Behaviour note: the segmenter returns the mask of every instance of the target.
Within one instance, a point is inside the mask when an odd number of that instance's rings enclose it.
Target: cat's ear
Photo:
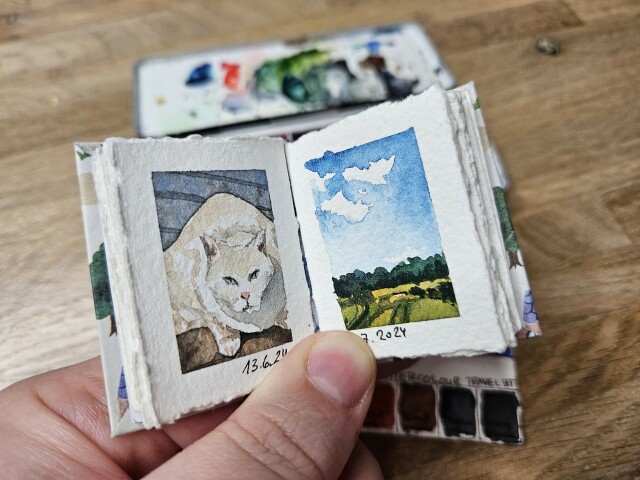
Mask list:
[[[252,242],[252,245],[260,252],[266,255],[266,238],[265,231],[263,230],[258,233]]]
[[[215,240],[207,235],[202,235],[198,238],[200,238],[204,247],[205,253],[208,258],[211,258],[217,256],[219,252],[219,247]]]

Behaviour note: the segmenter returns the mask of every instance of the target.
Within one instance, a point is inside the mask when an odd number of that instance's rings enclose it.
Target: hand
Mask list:
[[[18,382],[0,393],[0,470],[5,478],[118,478],[138,477],[149,474],[149,478],[226,479],[380,479],[382,475],[377,462],[357,437],[371,399],[376,370],[375,361],[367,345],[355,335],[345,332],[318,333],[303,340],[278,363],[254,392],[240,406],[229,406],[187,418],[159,430],[143,431],[111,439],[99,358]]]

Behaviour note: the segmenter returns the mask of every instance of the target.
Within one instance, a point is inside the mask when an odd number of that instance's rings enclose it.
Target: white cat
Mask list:
[[[230,194],[220,193],[212,196],[199,208],[185,226],[177,240],[164,252],[176,336],[193,328],[208,327],[214,335],[220,354],[227,356],[234,356],[240,348],[240,332],[260,332],[275,325],[288,330],[286,319],[286,300],[280,258],[275,239],[274,223],[251,204]]]

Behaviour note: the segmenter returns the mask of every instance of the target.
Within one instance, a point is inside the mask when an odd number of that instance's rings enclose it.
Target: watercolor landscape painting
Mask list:
[[[336,153],[327,151],[322,157],[307,161],[304,167],[313,174],[312,186],[317,218],[331,265],[334,289],[347,330],[351,330],[412,322],[416,322],[460,316],[432,205],[423,165],[414,131],[411,127],[402,132]]]

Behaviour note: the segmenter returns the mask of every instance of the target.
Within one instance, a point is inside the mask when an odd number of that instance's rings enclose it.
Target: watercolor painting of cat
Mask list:
[[[208,198],[196,211],[188,221],[175,241],[163,254],[168,281],[173,320],[176,336],[193,329],[206,327],[214,336],[218,352],[224,357],[231,357],[239,353],[241,345],[241,333],[252,333],[261,332],[275,326],[288,330],[286,300],[280,257],[276,242],[274,223],[252,204],[229,193],[216,193]]]

